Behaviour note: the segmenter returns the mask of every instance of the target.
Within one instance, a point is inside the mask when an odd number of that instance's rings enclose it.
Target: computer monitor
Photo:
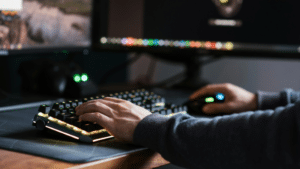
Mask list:
[[[60,52],[64,53],[75,52],[82,52],[89,49],[91,44],[90,34],[91,16],[92,0],[8,0],[0,0],[0,55],[19,55],[40,53],[56,53]]]
[[[173,55],[177,60],[180,56],[183,60],[190,56],[210,54],[215,55],[262,56],[294,57],[298,58],[300,51],[300,25],[297,21],[300,16],[299,12],[300,0],[252,0],[248,1],[242,0],[129,0],[94,0],[93,29],[93,49],[102,50],[123,51],[128,52],[137,51],[153,53],[160,55],[165,55],[170,54],[168,58],[172,59]]]

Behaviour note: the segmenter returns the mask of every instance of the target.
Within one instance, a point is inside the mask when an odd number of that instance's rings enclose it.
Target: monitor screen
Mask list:
[[[249,54],[290,54],[298,55],[300,52],[300,25],[297,21],[300,16],[299,10],[300,2],[299,0],[200,0],[100,0],[95,1],[93,19],[93,48],[104,50],[143,51],[173,53],[177,53],[182,51],[186,54],[204,54],[208,53],[223,54],[240,54],[244,55]]]
[[[92,0],[8,0],[0,0],[0,55],[9,55],[29,53],[37,53],[65,52],[80,51],[89,48],[91,44],[90,35],[91,16]]]

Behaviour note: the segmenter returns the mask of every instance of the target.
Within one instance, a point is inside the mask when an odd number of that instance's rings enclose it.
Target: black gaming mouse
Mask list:
[[[225,95],[222,93],[217,93],[213,95],[208,95],[200,98],[196,100],[190,100],[184,103],[188,108],[188,113],[191,114],[204,115],[204,112],[203,114],[202,109],[205,104],[216,103],[223,103],[225,100]],[[212,115],[215,116],[217,115]]]

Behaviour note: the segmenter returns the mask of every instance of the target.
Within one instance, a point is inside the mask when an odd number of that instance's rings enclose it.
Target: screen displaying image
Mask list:
[[[45,48],[78,47],[88,47],[90,44],[90,33],[92,0],[8,0],[0,0],[0,49],[5,50],[13,50]]]

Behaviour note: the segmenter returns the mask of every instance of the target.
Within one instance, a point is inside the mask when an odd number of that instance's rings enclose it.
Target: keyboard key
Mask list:
[[[52,109],[61,110],[59,109],[64,109],[64,105],[61,103],[55,103],[52,107]]]
[[[71,115],[63,113],[61,113],[57,115],[57,119],[64,121],[66,120],[66,118],[71,116]]]
[[[88,132],[96,130],[95,129],[95,127],[93,123],[88,122],[84,124],[81,126],[82,129]]]
[[[81,128],[81,127],[83,123],[78,120],[77,119],[74,123],[73,121],[73,125],[79,128]]]
[[[49,113],[49,115],[53,117],[57,117],[57,115],[61,113],[60,111],[55,109],[51,109]]]
[[[65,122],[66,122],[73,125],[75,124],[75,122],[79,120],[77,116],[68,116],[70,117],[66,117]]]
[[[50,108],[48,105],[41,105],[38,110],[40,112],[47,114],[49,113],[51,109]]]
[[[84,103],[80,100],[76,100],[73,102],[77,104],[77,106],[78,106]]]
[[[95,130],[99,130],[104,129],[104,128],[96,123],[93,123],[94,127]]]

